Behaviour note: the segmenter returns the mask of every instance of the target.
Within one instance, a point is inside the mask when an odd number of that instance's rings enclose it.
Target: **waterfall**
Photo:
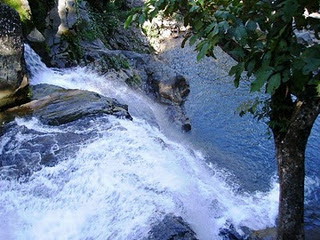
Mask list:
[[[41,124],[36,118],[28,119],[18,118],[10,125],[0,141],[0,151],[7,156],[22,161],[31,161],[32,166],[37,166],[30,175],[18,179],[9,177],[17,170],[16,166],[0,167],[0,239],[141,239],[146,236],[152,225],[160,220],[167,214],[172,213],[183,218],[196,233],[200,240],[219,239],[219,229],[231,223],[240,231],[241,225],[254,229],[261,229],[274,226],[278,207],[278,185],[274,182],[269,192],[248,193],[239,191],[227,178],[231,175],[212,164],[207,164],[205,157],[201,152],[185,142],[180,134],[168,136],[164,130],[168,125],[164,119],[162,108],[138,92],[126,87],[124,83],[112,81],[85,68],[78,68],[59,70],[47,68],[30,48],[26,45],[26,61],[32,76],[31,84],[49,83],[66,88],[90,90],[111,97],[115,97],[121,102],[129,105],[129,110],[133,116],[133,121],[107,116],[92,117],[60,126],[49,126]],[[43,148],[57,159],[56,164],[48,166],[38,164],[43,158],[38,151]]]

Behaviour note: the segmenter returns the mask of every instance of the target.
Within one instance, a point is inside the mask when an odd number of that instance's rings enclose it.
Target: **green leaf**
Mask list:
[[[281,83],[281,74],[279,73],[272,75],[269,80],[267,86],[267,93],[271,94],[272,96],[273,94],[279,87]]]
[[[266,67],[261,67],[255,74],[256,80],[252,82],[251,87],[251,92],[259,91],[264,85],[266,83],[273,72],[273,68],[268,66]]]
[[[256,22],[252,20],[248,20],[246,24],[246,26],[247,30],[252,32],[256,30],[257,28],[257,23]]]
[[[288,45],[287,44],[286,40],[284,40],[282,39],[278,44],[278,50],[282,51],[286,50]]]
[[[191,36],[192,35],[186,35],[181,44],[181,48],[184,48],[187,41]]]
[[[290,72],[287,68],[282,74],[282,82],[285,83],[289,81],[290,79]]]
[[[235,48],[234,50],[230,51],[231,55],[237,56],[237,57],[241,58],[245,57],[245,53],[243,49],[239,47]]]
[[[295,16],[298,12],[297,11],[299,7],[298,2],[297,0],[286,0],[285,2],[284,0],[284,5],[283,9],[284,13],[284,18],[283,16],[284,21],[291,21],[291,18]]]
[[[189,11],[191,13],[197,11],[200,7],[196,5],[194,5],[194,7],[193,5]]]
[[[253,59],[248,62],[247,71],[247,75],[249,78],[252,74],[255,67],[256,61]]]
[[[190,46],[194,45],[194,44],[198,39],[197,35],[193,35],[190,39],[190,40],[189,42]]]
[[[214,29],[208,36],[208,38],[214,38],[219,32],[219,27],[216,25]]]
[[[156,8],[150,13],[150,17],[148,18],[152,19],[158,14],[159,10]]]
[[[217,24],[218,23],[214,22],[212,23],[206,27],[204,31],[206,34],[210,32]]]
[[[208,51],[210,47],[209,43],[205,43],[202,47],[200,51],[197,56],[197,61],[199,61],[205,56]]]
[[[218,25],[220,27],[225,31],[223,32],[227,32],[228,31],[230,27],[228,22],[226,21],[221,21],[223,22],[219,22]]]
[[[143,14],[141,14],[138,21],[140,26],[141,25],[145,22],[145,15]]]
[[[129,15],[124,24],[124,28],[127,29],[131,23],[133,18],[133,15]]]
[[[231,68],[229,72],[229,75],[232,76],[234,75],[235,76],[234,83],[235,87],[238,87],[239,85],[242,72],[245,70],[245,63],[243,62],[241,62]]]
[[[239,41],[247,38],[247,33],[245,27],[241,26],[238,26],[235,30],[234,34],[235,38],[235,39]]]
[[[194,24],[194,27],[197,32],[198,31],[199,31],[204,24],[202,23],[204,22],[198,21]]]
[[[271,61],[271,52],[269,51],[265,53],[262,60],[262,66],[269,66]]]
[[[311,58],[305,59],[306,64],[303,68],[303,72],[305,75],[309,74],[309,73],[314,71],[319,70],[320,66],[320,55],[319,58]]]

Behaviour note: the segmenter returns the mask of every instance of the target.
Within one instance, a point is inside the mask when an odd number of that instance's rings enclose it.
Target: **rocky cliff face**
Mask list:
[[[19,15],[14,9],[3,4],[0,4],[0,78],[0,110],[3,109],[20,104],[27,101],[28,85],[28,76],[27,78],[25,63],[23,55],[24,51],[22,31],[22,27]]]
[[[93,0],[85,0],[81,1],[71,0],[30,1],[24,0],[23,8],[31,13],[31,18],[32,23],[28,22],[29,27],[25,27],[25,37],[34,50],[39,54],[47,65],[60,68],[70,67],[79,65],[92,68],[109,78],[125,81],[128,85],[143,90],[159,102],[165,105],[170,119],[187,132],[191,129],[190,123],[184,112],[183,105],[189,92],[188,82],[184,77],[179,75],[162,61],[152,54],[152,48],[148,41],[147,37],[143,35],[141,29],[133,28],[127,30],[123,29],[123,23],[130,9],[141,5],[145,1],[118,0],[113,2],[105,1],[99,4]]]

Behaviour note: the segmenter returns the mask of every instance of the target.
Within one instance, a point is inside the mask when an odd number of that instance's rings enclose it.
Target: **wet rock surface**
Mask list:
[[[67,123],[89,116],[108,114],[123,118],[132,119],[129,113],[126,105],[120,104],[117,100],[105,97],[94,92],[79,90],[68,90],[58,87],[43,84],[41,85],[32,86],[33,96],[32,101],[21,106],[9,109],[0,115],[0,119],[3,121],[9,120],[16,116],[31,116],[39,118],[42,123],[50,125],[59,125]]]
[[[143,83],[142,88],[150,95],[154,97],[154,99],[163,104],[167,105],[167,112],[171,121],[181,127],[185,131],[191,130],[191,125],[188,117],[185,115],[184,104],[189,94],[190,90],[189,84],[186,78],[171,68],[164,62],[149,54],[141,54],[129,51],[121,51],[121,53],[129,59],[131,65],[137,72]]]
[[[224,240],[244,240],[248,238],[246,238],[241,236],[236,230],[233,225],[231,225],[227,228],[224,228],[220,230],[219,236]]]
[[[148,237],[143,240],[197,240],[196,234],[194,232],[186,222],[180,217],[179,217],[172,215],[166,215],[163,220],[159,223],[156,223],[148,233]]]

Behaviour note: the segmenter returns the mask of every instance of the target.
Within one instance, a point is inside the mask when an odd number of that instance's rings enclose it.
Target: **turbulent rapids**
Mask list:
[[[60,126],[53,127],[41,124],[38,119],[18,118],[8,126],[5,134],[1,137],[0,148],[1,153],[14,160],[18,164],[0,168],[0,239],[141,239],[147,236],[149,230],[167,214],[172,214],[182,217],[196,233],[199,239],[219,239],[219,230],[231,224],[241,232],[240,227],[245,226],[255,230],[275,226],[277,212],[278,186],[275,182],[268,192],[245,193],[237,191],[237,187],[228,181],[228,173],[219,169],[213,164],[207,164],[206,159],[199,150],[184,142],[182,134],[170,134],[169,138],[164,130],[169,127],[161,107],[139,93],[129,89],[124,84],[110,81],[106,78],[84,68],[62,70],[48,69],[26,45],[26,56],[28,67],[31,72],[33,85],[47,83],[71,89],[83,89],[97,92],[103,95],[116,98],[121,102],[129,105],[129,110],[133,117],[133,121],[108,116],[90,117]],[[40,165],[44,160],[38,149],[45,149],[46,153],[57,159],[54,164]],[[26,174],[20,176],[19,162],[27,162]]]

